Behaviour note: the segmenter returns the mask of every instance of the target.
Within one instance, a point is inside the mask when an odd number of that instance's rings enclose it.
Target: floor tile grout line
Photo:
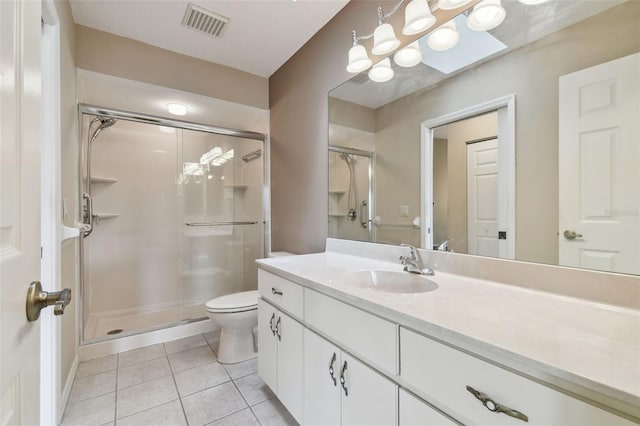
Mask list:
[[[118,395],[118,378],[120,369],[119,366],[119,354],[120,353],[116,354],[116,378],[115,385],[114,406],[114,417],[113,422],[115,426],[117,422],[117,417]]]
[[[177,383],[175,376],[175,373],[171,369],[171,374],[174,384],[178,398],[182,411],[186,424],[189,425],[189,420],[186,413],[183,402],[182,397],[178,388]],[[168,359],[168,354],[167,357]]]
[[[247,405],[247,408],[249,408],[251,412],[260,426],[262,426],[262,424],[253,410],[250,404],[249,404],[237,385],[234,379],[231,380],[231,381],[244,401]]]

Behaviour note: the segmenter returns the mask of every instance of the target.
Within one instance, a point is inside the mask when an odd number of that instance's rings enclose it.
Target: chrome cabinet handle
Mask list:
[[[337,386],[337,381],[334,375],[334,371],[333,366],[336,360],[337,356],[335,352],[334,352],[332,357],[331,358],[329,366],[329,374],[334,384],[334,386]]]
[[[522,413],[518,411],[504,406],[494,401],[487,395],[475,389],[470,386],[466,386],[466,389],[476,398],[482,402],[483,406],[492,412],[497,413],[503,413],[507,415],[518,419],[523,421],[528,422],[528,417]]]
[[[283,292],[279,291],[272,287],[272,294],[274,295],[278,295],[282,296],[283,294]]]
[[[275,316],[275,312],[274,312],[271,317],[271,318],[269,322],[271,331],[274,336],[276,335],[276,331],[274,326]]]
[[[281,317],[278,317],[278,319],[275,326],[275,334],[277,335],[279,342],[281,339],[281,331],[280,329]]]
[[[564,237],[568,240],[573,240],[577,238],[581,238],[584,236],[581,234],[579,234],[574,231],[566,230],[565,230],[563,234]]]
[[[343,388],[345,396],[348,396],[348,390],[346,386],[345,373],[345,372],[347,368],[347,361],[345,360],[342,367],[340,375],[340,379],[341,387]]]

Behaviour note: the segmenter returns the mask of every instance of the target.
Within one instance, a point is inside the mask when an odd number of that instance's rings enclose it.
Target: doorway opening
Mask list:
[[[422,206],[422,243],[425,248],[483,256],[515,259],[515,96],[512,95],[422,122]]]

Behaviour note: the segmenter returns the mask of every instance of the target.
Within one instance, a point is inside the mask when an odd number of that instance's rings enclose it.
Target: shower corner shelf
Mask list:
[[[330,212],[329,215],[329,217],[345,217],[348,215],[345,213],[336,213]]]
[[[235,190],[239,190],[243,191],[247,189],[248,187],[248,185],[224,185],[225,188],[227,188]]]
[[[343,190],[330,190],[329,193],[331,195],[340,196],[345,194],[347,192]]]
[[[92,183],[99,183],[110,184],[118,182],[118,179],[102,177],[91,177],[91,179],[90,179]]]
[[[116,218],[120,216],[119,214],[111,213],[97,213],[93,215],[99,220],[103,220],[112,219]]]

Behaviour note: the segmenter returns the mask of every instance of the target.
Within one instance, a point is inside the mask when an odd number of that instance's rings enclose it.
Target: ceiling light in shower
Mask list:
[[[371,80],[377,82],[385,82],[390,80],[393,78],[394,72],[391,67],[390,58],[386,58],[374,65],[369,72],[368,75]]]
[[[182,116],[182,115],[186,115],[188,109],[186,105],[175,103],[168,103],[167,105],[167,109],[169,113]]]
[[[422,61],[423,56],[419,45],[417,40],[406,46],[394,54],[394,62],[398,65],[402,67],[412,67],[418,64]]]
[[[520,2],[526,5],[535,5],[544,3],[548,1],[549,0],[519,0]]]
[[[467,26],[471,29],[477,31],[487,31],[497,27],[499,25],[504,21],[506,14],[505,10],[501,4],[501,0],[483,0],[474,6],[472,11],[467,18]]]
[[[458,42],[460,37],[454,20],[450,20],[431,33],[427,39],[427,43],[430,48],[437,51],[444,51],[453,48]]]

